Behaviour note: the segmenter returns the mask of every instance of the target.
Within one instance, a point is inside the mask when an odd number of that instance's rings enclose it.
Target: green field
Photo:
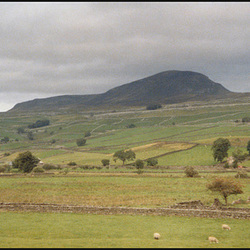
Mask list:
[[[66,248],[248,248],[250,243],[249,232],[250,228],[249,221],[233,219],[217,219],[161,216],[110,215],[51,213],[0,212],[0,219],[1,227],[0,248]],[[219,240],[219,244],[213,243],[209,243],[208,236],[214,236]],[[231,231],[226,231],[221,229],[221,224],[225,223],[231,226]],[[156,232],[160,233],[161,237],[159,240],[154,240],[152,235]]]
[[[227,156],[231,156],[238,149],[247,154],[247,144],[250,139],[250,124],[241,122],[243,117],[250,117],[250,105],[249,101],[238,103],[225,103],[221,102],[209,103],[193,103],[166,105],[159,110],[149,111],[141,107],[101,110],[84,110],[71,112],[13,113],[0,113],[0,140],[8,136],[9,142],[0,141],[0,168],[5,169],[0,172],[0,202],[41,203],[120,207],[118,206],[152,208],[169,206],[179,202],[198,200],[209,207],[217,197],[224,204],[223,197],[207,190],[206,185],[214,178],[220,176],[231,178],[243,185],[243,193],[239,195],[229,195],[228,202],[230,207],[249,208],[249,203],[231,205],[233,200],[240,199],[246,201],[250,195],[250,185],[249,178],[235,179],[238,169],[226,169],[213,159],[211,148],[214,141],[221,137],[229,139],[231,146]],[[110,215],[51,213],[11,212],[1,211],[0,216],[1,230],[0,247],[95,247],[192,248],[249,248],[249,221],[233,219],[211,219],[190,217]],[[28,150],[41,159],[44,164],[51,164],[57,167],[42,174],[31,173],[27,174],[21,173],[11,167],[11,163],[20,153]],[[121,160],[113,161],[113,154],[120,149],[132,149],[136,154],[136,159],[145,160],[154,156],[159,162],[155,167],[145,166],[142,174],[138,174],[131,160],[123,166]],[[27,129],[28,125],[42,119],[49,119],[51,125],[34,129]],[[199,173],[199,178],[186,178],[184,171],[185,166],[193,166]],[[76,139],[82,138],[88,130],[91,134],[84,146],[77,146]],[[211,234],[219,239],[219,244],[210,244],[207,239]],[[249,157],[241,163],[249,175],[250,165]],[[222,223],[229,224],[233,230],[224,232],[221,228]],[[162,237],[158,241],[153,239],[153,232],[159,232]],[[110,159],[110,166],[102,166],[101,159]],[[30,140],[27,136],[28,132],[32,132],[35,140]],[[17,133],[20,127],[24,128],[25,133]],[[70,162],[76,164],[70,166]]]
[[[64,204],[99,206],[109,206],[146,207],[150,208],[157,207],[166,207],[182,201],[200,200],[205,205],[212,205],[216,196],[224,203],[223,197],[207,190],[206,185],[216,176],[234,177],[235,173],[199,173],[204,178],[187,178],[183,172],[176,172],[148,174],[146,173],[139,175],[136,173],[119,173],[101,174],[99,171],[91,174],[82,173],[84,174],[77,173],[70,175],[59,174],[51,177],[45,176],[34,176],[30,174],[25,176],[15,177],[0,177],[0,192],[1,202],[26,202],[31,203]],[[228,202],[231,204],[233,200],[238,199],[247,200],[250,192],[250,184],[248,179],[244,178],[236,180],[245,187],[243,187],[244,193],[236,196],[232,195],[228,197]],[[249,207],[249,204],[239,204],[237,206]]]

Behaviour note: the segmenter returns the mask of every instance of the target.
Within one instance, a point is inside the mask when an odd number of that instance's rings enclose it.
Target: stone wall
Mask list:
[[[214,209],[210,207],[201,209],[197,208],[178,208],[174,207],[162,208],[145,208],[123,207],[109,207],[87,206],[61,205],[57,204],[39,204],[17,203],[0,203],[0,210],[15,211],[25,211],[48,212],[61,212],[80,213],[103,214],[107,215],[114,214],[120,214],[143,215],[158,215],[165,216],[163,215],[178,216],[192,216],[196,217],[217,218],[227,218],[246,219],[250,219],[250,209],[246,208],[236,209],[228,208]]]

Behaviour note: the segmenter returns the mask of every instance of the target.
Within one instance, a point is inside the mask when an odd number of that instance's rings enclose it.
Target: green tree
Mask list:
[[[228,156],[228,153],[227,153],[231,145],[228,139],[220,138],[214,141],[211,149],[213,150],[213,154],[214,160],[221,162],[222,162],[223,159]]]
[[[86,143],[86,139],[82,138],[80,138],[76,140],[77,147],[78,146],[84,146]]]
[[[136,158],[136,154],[131,150],[123,151],[125,150],[120,150],[116,152],[115,152],[113,156],[115,163],[117,159],[121,160],[123,163],[124,166],[125,161],[130,161],[135,159]]]
[[[250,141],[249,139],[247,146],[247,150],[249,153],[250,156]]]
[[[226,206],[227,204],[227,200],[228,196],[233,194],[235,195],[243,193],[242,188],[242,186],[238,183],[234,182],[234,180],[229,178],[224,178],[220,177],[222,178],[217,178],[207,185],[208,190],[210,190],[213,192],[217,192],[222,195],[225,201]]]
[[[138,159],[137,159],[135,163],[135,166],[138,171],[138,174],[140,174],[144,171],[142,170],[144,167],[144,162],[142,160]]]
[[[33,156],[31,152],[29,151],[25,151],[27,152],[21,153],[19,154],[12,163],[12,164],[14,168],[18,168],[21,171],[26,173],[27,171],[28,173],[32,171],[34,167],[36,167],[39,161],[40,161],[37,157]]]

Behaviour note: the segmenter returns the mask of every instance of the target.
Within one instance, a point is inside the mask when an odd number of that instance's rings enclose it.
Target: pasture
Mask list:
[[[5,172],[0,173],[0,202],[11,202],[82,205],[94,206],[129,207],[166,207],[182,201],[200,200],[205,205],[211,206],[216,197],[224,204],[222,197],[206,189],[206,184],[217,176],[235,177],[237,169],[226,169],[213,159],[211,148],[213,141],[221,137],[229,139],[231,146],[228,156],[238,149],[247,154],[247,144],[250,139],[250,124],[241,122],[242,117],[250,117],[250,104],[248,100],[239,102],[224,103],[220,101],[213,103],[193,103],[166,105],[158,110],[150,111],[140,107],[103,110],[77,110],[67,113],[66,111],[33,113],[0,113],[0,139],[8,136],[9,142],[0,141],[0,166],[9,166]],[[194,218],[159,216],[74,214],[58,213],[12,212],[1,211],[0,216],[1,230],[0,247],[100,247],[186,248],[214,248],[249,247],[249,220]],[[28,150],[42,160],[44,164],[52,164],[59,167],[40,174],[20,174],[9,165],[20,153]],[[131,160],[123,166],[120,160],[114,161],[113,154],[120,149],[132,149],[136,154],[136,159],[145,160],[154,157],[159,161],[156,167],[144,167],[142,174],[138,174]],[[228,196],[228,202],[231,207],[249,207],[249,203],[231,205],[232,201],[238,199],[247,200],[250,193],[249,178],[234,179],[243,185],[243,194]],[[199,171],[200,178],[186,178],[184,171],[185,166],[192,166]],[[28,130],[28,125],[42,119],[49,119],[51,125]],[[86,132],[90,132],[85,146],[77,146],[76,139],[84,137]],[[219,239],[219,244],[210,244],[207,239],[211,234]],[[229,224],[233,230],[227,232],[221,229],[221,223]],[[241,163],[249,173],[250,161],[249,157]],[[159,232],[163,236],[158,241],[153,239],[153,232]],[[110,166],[102,166],[101,159],[110,159]],[[28,132],[32,132],[34,139],[30,140],[27,136]],[[20,127],[24,128],[24,133],[17,133]],[[75,166],[69,166],[69,162],[75,162]]]
[[[0,212],[0,219],[1,227],[0,248],[94,248],[248,248],[250,243],[249,234],[250,227],[249,221],[233,219],[218,219],[187,217],[157,216],[119,215],[74,214],[58,213],[42,213],[20,212]],[[209,242],[207,237],[213,235],[219,240],[218,244]],[[225,223],[231,226],[231,231],[222,230],[221,225]],[[162,237],[158,240],[153,239],[153,233],[159,232]]]

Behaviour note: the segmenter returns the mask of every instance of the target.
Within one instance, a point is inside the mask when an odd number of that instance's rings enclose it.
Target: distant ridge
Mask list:
[[[100,108],[110,106],[143,106],[154,103],[165,104],[179,103],[189,101],[195,101],[210,100],[224,98],[237,94],[228,90],[220,84],[212,81],[206,76],[200,73],[189,71],[184,71],[173,70],[169,71],[165,71],[136,81],[135,81],[113,88],[103,94],[83,95],[66,95],[40,99],[36,99],[29,101],[16,104],[10,111],[40,110],[44,110],[48,109],[52,110],[61,109],[75,109],[87,107],[98,107]]]

